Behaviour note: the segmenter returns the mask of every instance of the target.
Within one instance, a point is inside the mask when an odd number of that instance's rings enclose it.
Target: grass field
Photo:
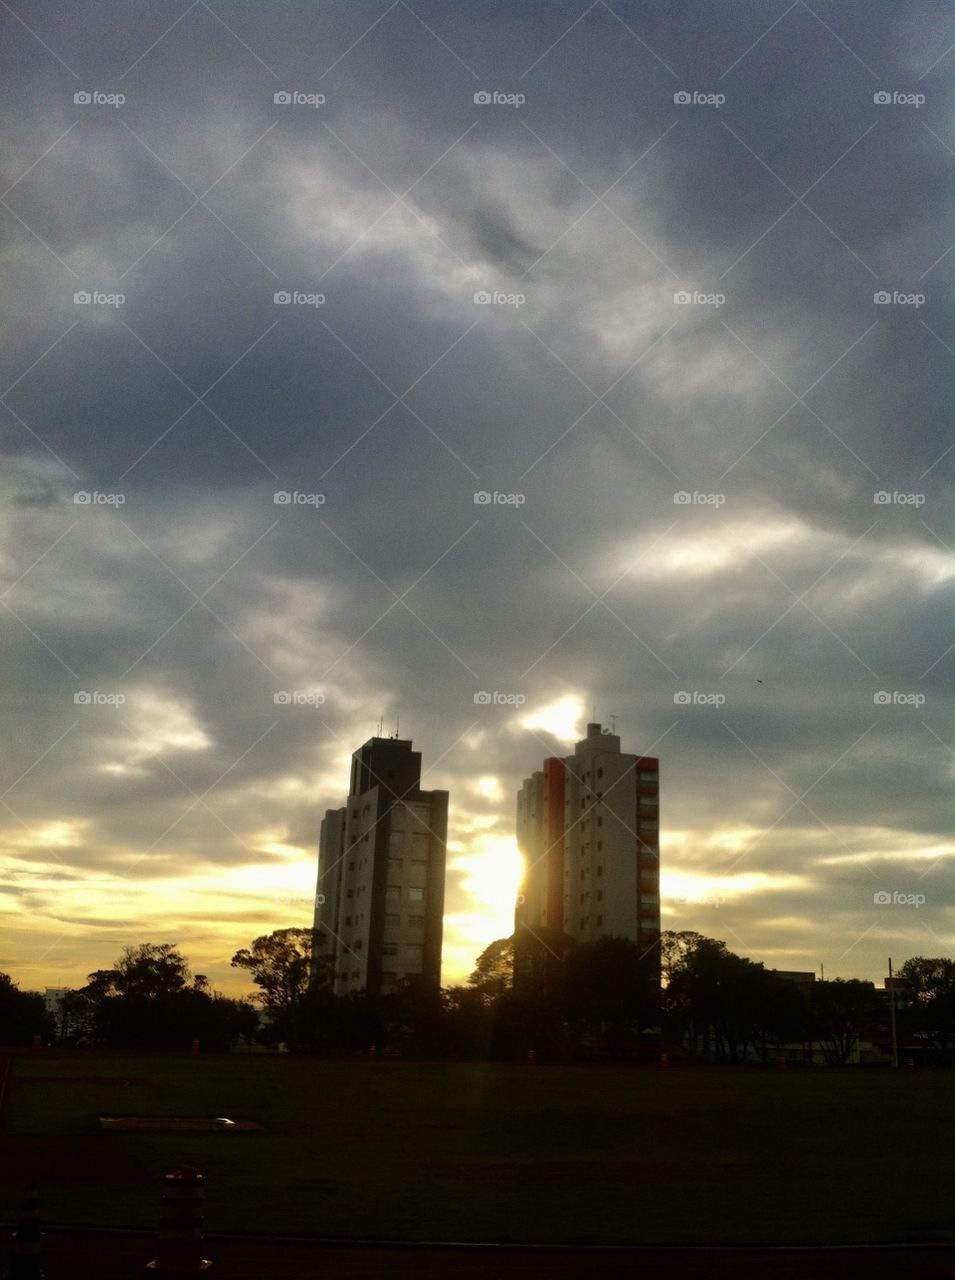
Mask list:
[[[56,1053],[14,1056],[1,1140],[16,1149],[43,1148],[42,1215],[52,1223],[155,1228],[161,1177],[178,1163],[194,1164],[207,1176],[207,1230],[404,1239],[625,1243],[835,1243],[955,1240],[955,1074],[948,1072],[763,1071],[330,1061],[256,1056],[207,1057]],[[243,1117],[266,1125],[262,1133],[97,1134],[100,1114]],[[108,1182],[111,1152],[131,1156],[143,1170],[141,1181]],[[14,1217],[21,1179],[8,1169],[0,1193],[0,1218]],[[83,1172],[69,1166],[68,1147],[85,1139]]]

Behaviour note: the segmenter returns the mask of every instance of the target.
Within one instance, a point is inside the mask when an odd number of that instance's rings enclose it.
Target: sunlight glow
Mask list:
[[[543,707],[528,710],[520,720],[521,727],[531,730],[540,730],[550,734],[563,743],[576,743],[582,736],[579,727],[583,722],[585,714],[583,699],[578,695],[568,694],[554,702]]]

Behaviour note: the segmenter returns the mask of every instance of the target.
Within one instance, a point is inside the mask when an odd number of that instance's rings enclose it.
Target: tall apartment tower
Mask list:
[[[660,935],[659,844],[659,759],[622,753],[619,736],[592,722],[570,757],[545,759],[542,770],[525,779],[517,800],[517,841],[525,862],[525,874],[515,914],[515,927],[554,928],[583,943],[606,935],[620,935],[640,944],[652,945]]]
[[[402,977],[419,976],[436,989],[440,984],[446,856],[448,791],[421,791],[421,756],[407,739],[373,737],[353,754],[348,801],[343,808],[327,811],[321,826],[315,919],[321,955],[332,957],[336,995],[365,989],[371,995],[389,991]]]

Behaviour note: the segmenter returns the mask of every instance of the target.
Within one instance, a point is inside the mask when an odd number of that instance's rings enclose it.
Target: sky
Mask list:
[[[249,990],[230,955],[263,932],[311,923],[320,817],[345,799],[351,753],[383,724],[423,752],[424,786],[451,792],[443,981],[463,981],[486,943],[510,932],[519,867],[514,838],[515,791],[548,754],[568,754],[591,718],[616,725],[625,750],[660,757],[663,928],[695,929],[771,966],[882,980],[889,956],[951,955],[955,936],[952,818],[952,370],[951,79],[955,56],[947,4],[752,0],[299,1],[4,1],[2,220],[2,738],[0,742],[0,967],[26,988],[78,985],[138,941],[172,942],[225,993]]]

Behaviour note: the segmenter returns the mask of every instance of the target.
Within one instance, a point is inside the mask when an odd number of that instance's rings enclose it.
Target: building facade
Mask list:
[[[541,770],[525,780],[517,799],[517,841],[525,862],[525,873],[515,914],[515,927],[554,928],[583,943],[606,935],[618,935],[650,947],[660,936],[659,839],[659,759],[620,752],[620,737],[592,722],[571,757],[546,759]]]
[[[402,977],[418,977],[436,989],[440,984],[447,832],[448,792],[421,790],[421,756],[409,740],[373,737],[353,754],[349,794],[345,807],[327,811],[321,827],[315,917],[316,955],[331,957],[336,995],[365,990],[371,995],[390,991]]]

